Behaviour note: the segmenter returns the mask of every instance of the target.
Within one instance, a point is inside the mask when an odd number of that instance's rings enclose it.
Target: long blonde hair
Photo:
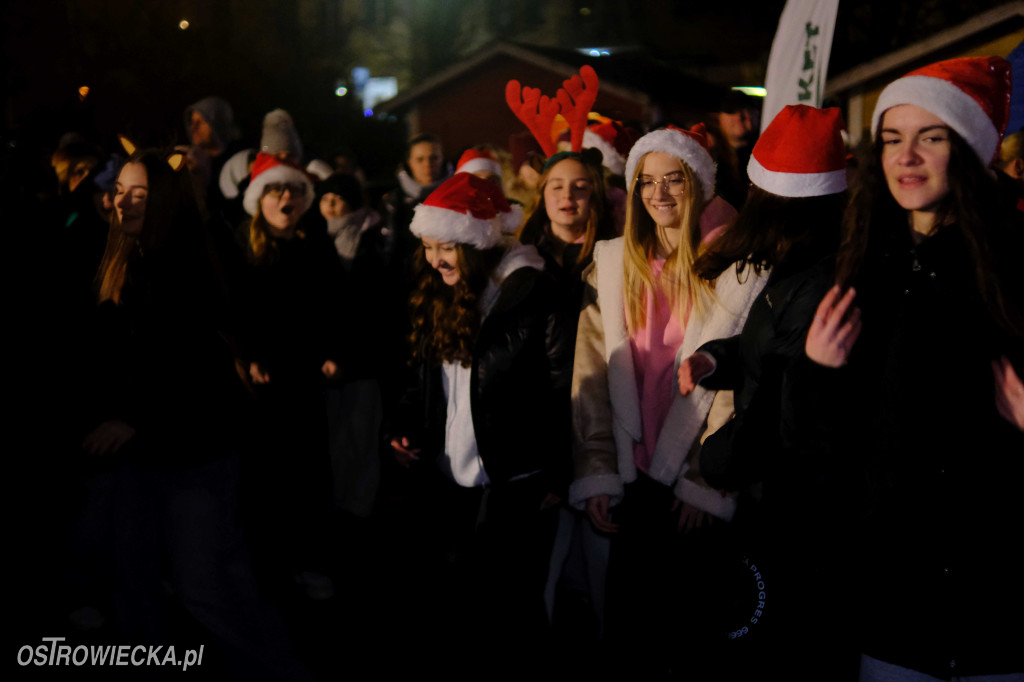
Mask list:
[[[713,283],[698,277],[692,269],[699,252],[701,239],[700,218],[705,205],[699,179],[689,166],[677,159],[686,181],[680,224],[682,234],[677,247],[668,255],[660,277],[656,281],[650,262],[656,252],[658,242],[657,227],[645,208],[637,190],[637,181],[643,172],[646,154],[637,165],[637,169],[630,182],[624,233],[624,297],[628,327],[631,333],[646,326],[646,293],[660,286],[668,298],[677,319],[683,325],[689,309],[701,314],[707,311],[713,298]]]

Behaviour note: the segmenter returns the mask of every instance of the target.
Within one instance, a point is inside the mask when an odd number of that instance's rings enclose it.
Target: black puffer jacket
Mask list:
[[[573,353],[570,324],[559,308],[555,287],[550,277],[530,266],[515,270],[500,283],[500,295],[483,322],[474,348],[471,384],[471,408],[478,449],[491,484],[497,487],[518,476],[539,470],[550,480],[550,491],[560,491],[567,483],[570,465],[570,411],[569,394]],[[440,363],[428,358],[416,368],[393,432],[408,437],[415,447],[422,448],[427,458],[443,454],[447,406],[442,384]]]

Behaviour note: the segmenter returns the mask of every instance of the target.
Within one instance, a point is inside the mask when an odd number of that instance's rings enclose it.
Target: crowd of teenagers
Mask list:
[[[351,157],[309,162],[288,112],[267,113],[258,149],[241,148],[227,102],[211,96],[184,110],[190,146],[140,149],[129,138],[109,157],[83,138],[67,135],[52,158],[60,189],[43,213],[56,225],[54,312],[74,379],[64,381],[59,434],[74,474],[62,532],[69,621],[78,631],[110,626],[132,644],[168,644],[187,613],[233,679],[314,679],[324,672],[296,646],[288,597],[345,604],[355,595],[389,613],[381,640],[361,652],[338,642],[338,657],[413,657],[406,670],[469,677],[725,680],[1024,680],[1024,598],[1017,561],[1024,524],[1024,289],[1012,272],[1024,251],[1024,159],[1017,134],[1002,142],[1012,86],[1006,60],[981,56],[944,61],[910,72],[881,91],[861,156],[848,152],[840,110],[788,105],[757,135],[756,106],[733,93],[713,119],[642,131],[592,112],[600,81],[588,66],[552,94],[509,81],[505,101],[537,140],[529,154],[482,144],[464,151],[451,174],[436,135],[412,137],[395,186],[375,202]]]

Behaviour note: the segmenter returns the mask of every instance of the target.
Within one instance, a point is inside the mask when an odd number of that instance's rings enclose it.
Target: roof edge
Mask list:
[[[892,71],[900,69],[941,48],[947,47],[1014,18],[1024,18],[1024,1],[1016,1],[1005,4],[982,13],[958,25],[939,32],[923,40],[860,65],[828,80],[825,89],[825,96],[834,96],[876,79]]]
[[[482,49],[436,74],[393,98],[379,103],[375,108],[379,111],[391,113],[405,108],[425,93],[473,69],[498,54],[503,54],[564,75],[567,79],[579,71],[569,64],[540,55],[528,49],[503,41],[498,41],[492,45]],[[647,102],[649,98],[646,93],[602,80],[600,84],[600,91],[625,99]]]

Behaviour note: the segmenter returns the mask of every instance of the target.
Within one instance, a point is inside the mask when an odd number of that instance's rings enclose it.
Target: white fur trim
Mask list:
[[[751,306],[767,282],[768,272],[755,275],[748,267],[741,282],[737,278],[735,269],[729,267],[715,282],[715,302],[705,317],[690,316],[682,344],[677,352],[675,363],[676,370],[683,359],[694,353],[702,345],[711,340],[733,336],[741,331]],[[698,385],[688,397],[680,394],[674,380],[672,389],[673,399],[657,442],[648,473],[652,478],[670,486],[677,483],[686,471],[686,457],[702,431],[716,393]],[[707,501],[703,498],[696,499],[679,498],[715,515],[717,507],[707,508],[702,505]]]
[[[495,174],[500,178],[503,175],[501,165],[495,160],[478,157],[470,160],[458,167],[456,172],[463,172],[472,173],[484,170],[489,171]]]
[[[610,506],[614,506],[621,502],[624,495],[624,486],[622,477],[618,474],[601,474],[584,477],[575,481],[569,486],[569,497],[570,505],[577,509],[584,510],[586,500],[599,495],[609,495],[610,501]]]
[[[624,307],[624,237],[595,242],[594,261],[598,276],[598,299],[600,303],[609,388],[613,417],[613,433],[616,445],[619,476],[626,483],[636,480],[636,469],[633,453],[633,443],[642,439],[642,423],[639,397]]]
[[[623,176],[625,168],[625,160],[621,154],[601,136],[588,129],[584,131],[583,144],[583,148],[595,148],[602,152],[602,164],[610,171],[614,174]]]
[[[300,213],[305,213],[312,203],[314,190],[312,183],[307,175],[302,171],[286,164],[281,163],[264,171],[254,178],[246,190],[243,201],[244,208],[251,215],[256,215],[259,209],[259,202],[263,195],[265,186],[272,183],[304,183],[306,187],[306,192],[300,205]]]
[[[991,119],[977,102],[969,95],[949,81],[929,76],[908,76],[890,83],[881,93],[872,116],[872,136],[877,137],[881,117],[889,108],[904,104],[913,104],[935,115],[965,139],[986,166],[992,161],[998,147],[1000,135]]]
[[[615,438],[620,485],[637,479],[633,445],[642,438],[641,412],[623,300],[624,264],[624,239],[620,238],[595,243],[594,260],[598,276],[598,299],[601,305],[610,398],[613,410],[613,433]],[[672,403],[656,445],[649,470],[651,477],[668,486],[676,486],[678,497],[721,518],[731,518],[729,507],[735,504],[712,491],[706,497],[689,491],[684,498],[678,492],[701,488],[698,484],[679,481],[686,470],[686,457],[703,428],[715,394],[699,386],[687,397],[680,396],[674,382]],[[731,267],[716,280],[716,303],[705,318],[690,317],[682,345],[677,353],[676,365],[708,340],[732,336],[741,330],[750,307],[767,281],[768,273],[755,276],[748,270],[741,283]],[[586,477],[575,482],[570,490],[570,500],[580,500],[598,494],[610,493],[615,481],[606,477]]]
[[[518,204],[510,204],[510,211],[501,214],[501,231],[505,234],[514,234],[523,222],[524,218],[523,208]]]
[[[534,245],[527,245],[517,244],[508,248],[495,270],[492,278],[499,284],[512,273],[520,269],[527,268],[543,271],[545,263]]]
[[[420,203],[415,209],[410,229],[418,238],[426,237],[444,242],[453,242],[471,245],[479,249],[488,249],[500,243],[502,234],[499,217],[489,220],[478,219],[469,214]]]
[[[736,511],[736,502],[734,498],[722,495],[715,490],[704,487],[685,477],[680,477],[674,488],[674,492],[677,498],[710,514],[726,521],[731,521]]]
[[[313,159],[307,164],[306,169],[307,172],[315,176],[321,180],[326,180],[334,171],[332,167],[325,162],[319,159]]]
[[[218,181],[219,186],[224,197],[228,199],[235,199],[239,194],[239,185],[249,174],[249,153],[255,154],[254,150],[245,149],[232,155],[222,168]]]
[[[697,142],[685,134],[668,129],[660,129],[647,134],[640,138],[630,151],[627,159],[625,176],[628,185],[633,182],[640,159],[649,152],[663,152],[680,159],[695,173],[701,183],[705,202],[709,202],[715,193],[715,183],[716,165],[709,153]]]
[[[847,177],[845,169],[816,173],[793,173],[768,170],[761,165],[752,154],[747,167],[748,177],[753,184],[775,195],[786,197],[812,197],[838,193],[847,189]]]

